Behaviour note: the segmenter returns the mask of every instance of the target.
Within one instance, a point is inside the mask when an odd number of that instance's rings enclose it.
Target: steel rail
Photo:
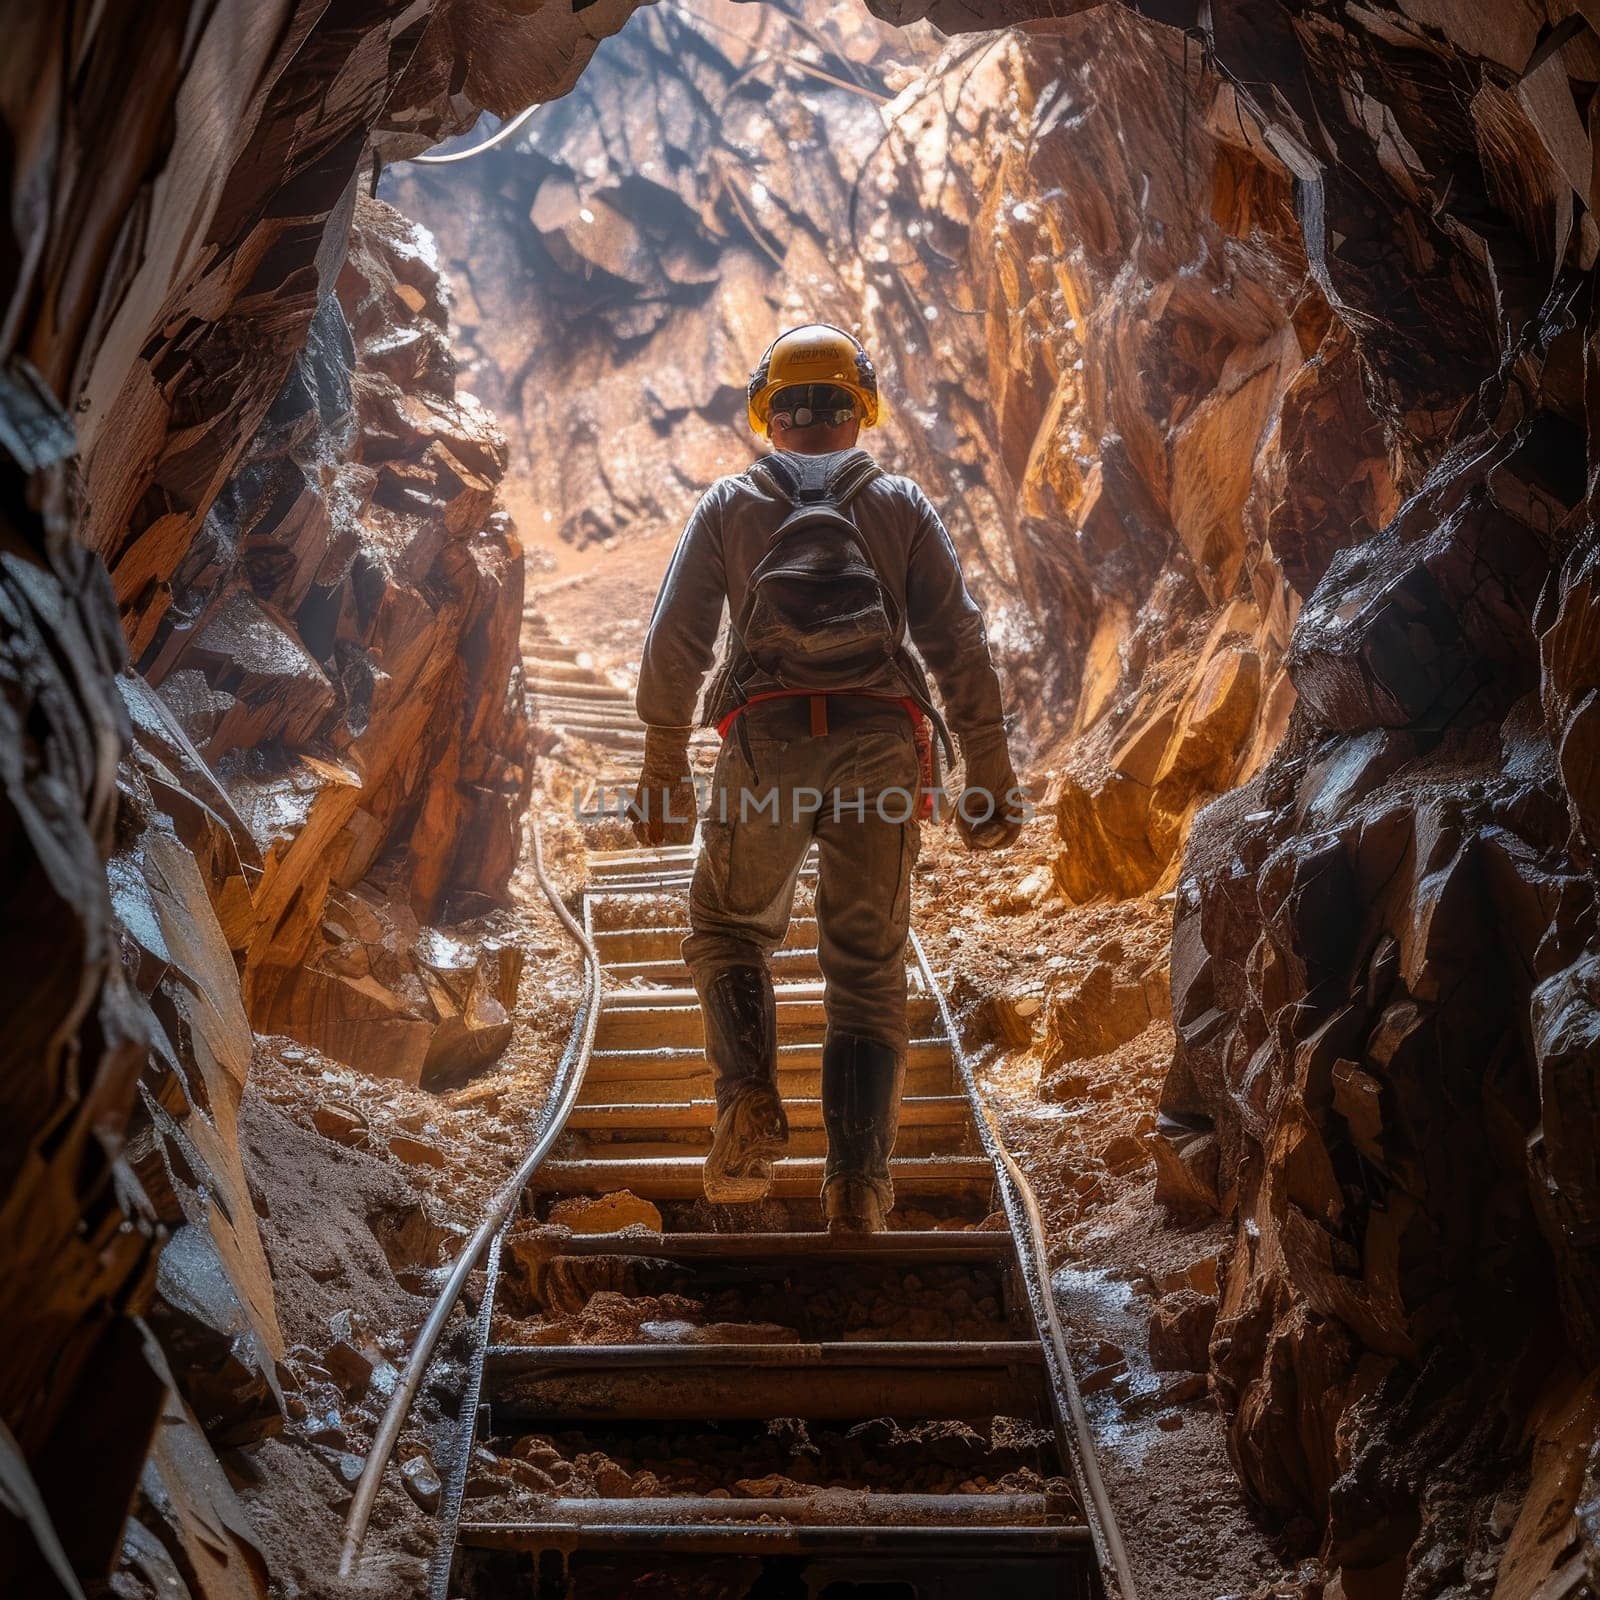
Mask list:
[[[534,1140],[514,1175],[502,1186],[482,1222],[462,1249],[413,1346],[404,1377],[391,1398],[369,1452],[347,1516],[339,1571],[347,1579],[355,1572],[384,1471],[444,1329],[471,1272],[507,1220],[525,1187],[562,1131],[580,1089],[595,1036],[601,997],[601,961],[591,938],[568,909],[545,868],[539,823],[532,819],[533,866],[539,883],[566,931],[580,947],[585,959],[585,989],[580,1015],[558,1070],[553,1091],[536,1125]]]
[[[390,1401],[366,1461],[347,1519],[339,1573],[348,1578],[355,1572],[384,1471],[444,1329],[468,1279],[486,1249],[499,1237],[521,1194],[563,1130],[581,1087],[596,1033],[603,982],[601,962],[592,937],[567,908],[545,868],[537,819],[532,822],[535,874],[565,930],[582,949],[586,963],[582,1008],[558,1071],[554,1091],[541,1114],[532,1145],[457,1258],[416,1341],[403,1380]],[[1089,1421],[1071,1366],[1065,1331],[1051,1295],[1043,1223],[1031,1186],[1006,1146],[993,1113],[984,1100],[946,999],[914,929],[909,941],[924,982],[939,1012],[983,1145],[993,1165],[1011,1225],[1025,1286],[1042,1334],[1051,1390],[1060,1417],[1063,1402],[1075,1447],[1071,1451],[1102,1567],[1110,1570],[1122,1600],[1136,1600],[1131,1566],[1097,1461]]]
[[[1088,1416],[1070,1361],[1070,1350],[1052,1291],[1043,1219],[1031,1186],[1006,1145],[993,1112],[982,1095],[975,1072],[961,1044],[959,1030],[915,929],[908,936],[925,984],[933,996],[950,1043],[951,1052],[976,1115],[977,1130],[988,1154],[1006,1180],[1001,1187],[1028,1294],[1046,1341],[1053,1393],[1064,1400],[1077,1446],[1073,1453],[1104,1565],[1110,1568],[1123,1600],[1137,1600],[1131,1565],[1099,1466]]]

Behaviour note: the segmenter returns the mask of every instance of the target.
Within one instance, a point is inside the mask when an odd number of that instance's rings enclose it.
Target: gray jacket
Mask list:
[[[789,507],[748,473],[726,476],[712,485],[691,514],[662,584],[646,639],[636,698],[637,713],[646,725],[683,727],[693,723],[700,687],[711,664],[724,605],[736,617],[742,609],[750,577]],[[966,589],[951,537],[923,491],[909,477],[884,475],[866,485],[846,508],[880,577],[902,608],[911,640],[937,683],[950,729],[959,735],[997,726],[1004,721],[1000,687],[989,653],[982,614]],[[733,707],[714,700],[705,707],[703,721],[714,724]]]

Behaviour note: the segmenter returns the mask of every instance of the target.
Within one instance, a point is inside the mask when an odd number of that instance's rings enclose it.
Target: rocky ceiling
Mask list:
[[[833,305],[891,350],[896,452],[961,506],[961,536],[1007,626],[1063,835],[1057,878],[1071,897],[1170,893],[1177,1053],[1164,1090],[1157,1197],[1176,1218],[1223,1215],[1236,1229],[1207,1358],[1242,1477],[1293,1548],[1327,1555],[1333,1596],[1561,1593],[1596,1570],[1595,1364],[1600,1358],[1600,962],[1593,852],[1599,821],[1593,421],[1597,19],[1578,0],[1155,3],[1129,10],[942,3],[927,14],[945,32],[1021,26],[970,58],[962,91],[918,107],[862,204]],[[197,1596],[264,1594],[268,1577],[215,1453],[273,1427],[282,1342],[233,1129],[254,1027],[301,1034],[334,1053],[352,1024],[384,1027],[417,1077],[496,1046],[509,988],[501,954],[421,939],[428,918],[466,915],[502,894],[528,774],[514,643],[522,577],[515,534],[495,510],[508,444],[458,385],[427,239],[365,192],[380,161],[567,88],[631,5],[157,0],[144,8],[12,6],[0,82],[9,205],[0,251],[3,317],[0,775],[12,1013],[0,1076],[1,1569],[24,1594],[114,1565],[137,1492],[141,1581]],[[512,441],[576,540],[670,513],[728,449],[729,395],[708,361],[653,396],[625,473],[580,509],[559,478],[580,440],[538,402],[697,329],[701,348],[744,361],[711,273],[759,320],[841,251],[838,204],[868,165],[878,102],[898,96],[879,34],[864,29],[843,89],[811,99],[851,133],[825,163],[745,169],[773,103],[740,90],[738,47],[701,40],[677,83],[727,97],[720,188],[636,183],[642,148],[584,146],[615,111],[597,80],[562,135],[483,200],[530,215],[553,323],[579,279],[604,313],[581,345],[533,320],[520,349],[485,348]],[[601,298],[562,221],[580,200],[608,208]],[[958,415],[972,460],[936,433]]]

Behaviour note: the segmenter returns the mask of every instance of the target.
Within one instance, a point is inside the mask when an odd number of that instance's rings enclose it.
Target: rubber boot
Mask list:
[[[713,1072],[718,1116],[711,1148],[702,1168],[705,1198],[719,1204],[746,1203],[762,1200],[771,1188],[774,1161],[787,1143],[788,1125],[777,1087],[776,1005],[770,974],[761,966],[738,966],[717,971],[700,990],[705,1025],[706,1053]]]
[[[895,1142],[905,1067],[905,1052],[880,1040],[851,1035],[830,1035],[824,1047],[821,1080],[823,1118],[828,1138],[828,1152],[824,1170],[823,1206],[829,1232],[858,1234],[882,1231],[895,1200],[888,1162]]]

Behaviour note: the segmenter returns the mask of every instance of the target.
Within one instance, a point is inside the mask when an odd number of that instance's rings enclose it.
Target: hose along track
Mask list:
[[[787,945],[776,954],[781,1078],[793,1135],[769,1200],[758,1207],[709,1208],[700,1195],[700,1169],[713,1117],[700,1014],[681,959],[691,850],[590,849],[580,924],[559,908],[588,957],[588,992],[547,1114],[524,1163],[473,1241],[488,1251],[431,1600],[613,1595],[900,1596],[953,1600],[991,1589],[1009,1596],[1134,1596],[1125,1553],[1102,1484],[1047,1281],[1037,1207],[987,1112],[919,940],[909,953],[913,1036],[894,1171],[898,1204],[889,1233],[837,1242],[823,1232],[818,1201],[824,1142],[818,1095],[823,1018],[808,868]],[[542,722],[616,754],[620,782],[642,737],[627,696],[581,665],[572,647],[546,639],[532,663]],[[345,1568],[352,1566],[385,1459],[449,1308],[480,1251],[470,1246],[420,1344],[352,1507]],[[525,1343],[528,1324],[623,1298],[651,1297],[645,1322],[622,1343]],[[560,1202],[626,1192],[650,1220],[614,1231],[599,1211],[569,1231],[545,1221]]]

